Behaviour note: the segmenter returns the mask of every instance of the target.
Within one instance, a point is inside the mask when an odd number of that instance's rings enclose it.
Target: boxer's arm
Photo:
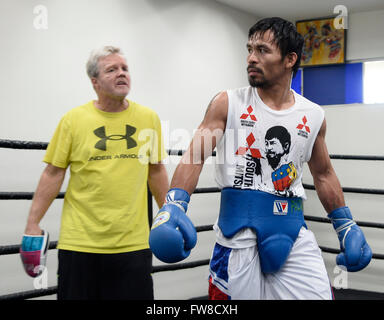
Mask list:
[[[318,194],[319,198],[328,214],[328,218],[330,219],[339,239],[341,252],[337,255],[336,260],[337,265],[345,266],[348,271],[357,271],[361,270],[367,266],[371,260],[372,256],[372,251],[366,240],[363,232],[354,221],[350,209],[345,204],[343,193],[340,183],[332,166],[327,149],[325,141],[326,124],[324,121],[314,145],[311,158],[308,164],[313,177],[316,190]]]
[[[163,206],[165,199],[166,194],[169,189],[169,185],[168,176],[166,169],[163,163],[157,163],[155,164],[149,164],[148,182],[150,190],[154,197],[156,201],[159,208]]]
[[[308,162],[309,168],[313,177],[315,187],[319,198],[325,210],[329,213],[338,208],[345,206],[344,195],[338,178],[331,163],[327,148],[325,141],[326,127],[326,121],[324,120],[313,147],[312,154],[310,161]]]
[[[189,256],[191,250],[195,247],[197,240],[197,232],[192,222],[188,217],[186,213],[190,199],[190,194],[194,193],[205,159],[211,155],[217,143],[223,135],[225,129],[226,123],[228,104],[228,98],[226,93],[220,93],[211,101],[204,118],[176,169],[172,179],[171,187],[166,196],[166,203],[159,211],[153,222],[149,239],[149,244],[152,251],[157,258],[162,261],[168,263],[174,263],[182,260]]]
[[[221,92],[213,98],[208,107],[204,118],[193,138],[188,149],[184,154],[179,164],[176,169],[171,182],[171,188],[180,188],[185,190],[190,194],[192,194],[196,187],[205,161],[212,153],[224,133],[226,125],[228,108],[228,97],[226,92]]]
[[[33,198],[29,213],[26,227],[24,233],[30,235],[40,235],[42,230],[39,228],[39,223],[53,201],[57,196],[59,192],[65,177],[66,169],[57,167],[50,164],[48,164],[44,170],[42,174]]]

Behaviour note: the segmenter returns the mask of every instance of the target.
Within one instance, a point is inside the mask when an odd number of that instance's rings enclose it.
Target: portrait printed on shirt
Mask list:
[[[290,187],[297,177],[297,171],[293,161],[289,160],[289,155],[291,151],[291,135],[285,127],[281,126],[273,126],[267,130],[264,134],[260,136],[256,134],[250,133],[246,140],[247,147],[239,147],[235,155],[243,157],[243,161],[238,162],[236,166],[236,171],[234,179],[233,188],[268,190],[278,195],[288,197],[293,197],[294,195]]]

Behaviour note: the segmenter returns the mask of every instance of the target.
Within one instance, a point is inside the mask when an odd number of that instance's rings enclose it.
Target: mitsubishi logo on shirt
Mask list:
[[[98,128],[93,131],[95,135],[101,139],[95,144],[95,148],[104,151],[108,150],[107,149],[107,141],[113,141],[126,140],[127,148],[128,149],[136,147],[137,145],[136,141],[131,137],[136,131],[136,128],[128,125],[126,125],[126,130],[125,135],[116,134],[110,135],[107,136],[106,131],[104,126]]]
[[[253,127],[255,126],[255,123],[257,120],[256,116],[253,114],[254,110],[250,104],[246,111],[248,112],[242,114],[240,117],[240,122],[242,126]]]
[[[236,155],[242,155],[246,154],[247,151],[250,151],[253,158],[258,158],[258,159],[262,158],[261,154],[259,149],[250,147],[254,144],[254,142],[257,140],[253,137],[255,136],[251,133],[246,139],[248,147],[239,147],[237,151],[236,150]]]
[[[247,108],[247,113],[243,113],[240,118],[245,120],[246,119],[249,117],[251,120],[256,121],[257,121],[257,119],[253,113],[252,115],[253,109],[251,105]]]
[[[308,121],[305,115],[302,119],[302,123],[299,123],[296,129],[299,129],[298,135],[302,136],[303,137],[308,138],[308,134],[312,131],[310,131],[310,127],[307,124]]]

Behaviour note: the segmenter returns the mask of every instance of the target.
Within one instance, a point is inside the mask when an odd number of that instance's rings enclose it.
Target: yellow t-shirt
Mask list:
[[[133,251],[148,248],[149,230],[147,208],[147,189],[148,163],[157,163],[166,157],[162,141],[161,126],[160,121],[156,113],[150,109],[130,101],[127,110],[115,113],[104,112],[96,108],[92,101],[69,111],[61,120],[48,147],[43,161],[62,168],[70,167],[70,178],[64,201],[58,249],[97,253],[117,253]]]

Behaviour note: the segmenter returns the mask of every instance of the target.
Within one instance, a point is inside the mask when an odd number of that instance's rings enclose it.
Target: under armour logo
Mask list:
[[[107,149],[107,140],[114,141],[122,140],[126,140],[127,145],[127,149],[133,148],[137,146],[137,145],[136,141],[130,137],[136,132],[136,128],[128,125],[126,125],[126,131],[125,135],[118,135],[118,134],[106,136],[105,127],[100,127],[96,129],[93,131],[95,135],[101,139],[95,144],[95,148],[101,150],[106,151]]]

